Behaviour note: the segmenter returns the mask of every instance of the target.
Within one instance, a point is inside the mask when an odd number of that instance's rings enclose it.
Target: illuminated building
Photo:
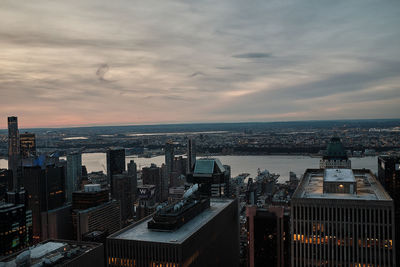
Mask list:
[[[50,239],[31,247],[27,248],[20,252],[6,257],[0,260],[0,266],[51,266],[62,267],[89,266],[104,267],[104,249],[103,244],[99,243],[85,242],[80,242],[68,240]]]
[[[34,133],[29,133],[25,132],[25,133],[20,134],[20,151],[22,158],[27,158],[36,156],[36,138]]]
[[[12,187],[14,191],[18,191],[19,183],[18,179],[19,179],[21,168],[20,145],[19,133],[18,128],[18,121],[17,117],[8,117],[8,169],[12,171],[13,179]]]
[[[396,241],[400,240],[400,155],[394,156],[378,156],[378,178],[382,185],[392,198],[394,202],[395,210],[395,225],[399,227],[396,228]],[[400,263],[400,247],[398,244],[396,247],[397,263]]]
[[[21,183],[25,189],[27,194],[27,208],[32,210],[33,222],[33,236],[35,243],[41,240],[42,223],[41,218],[41,213],[47,211],[59,208],[63,206],[65,202],[65,193],[64,189],[65,177],[65,171],[64,167],[58,167],[51,164],[43,169],[39,166],[33,167],[23,167],[23,174]]]
[[[351,168],[351,162],[348,158],[347,154],[339,137],[333,137],[328,144],[326,153],[320,161],[320,167],[321,169],[330,168]]]
[[[396,266],[395,257],[394,218],[394,208],[393,201],[374,176],[369,170],[333,169],[307,169],[292,197],[291,206],[291,231],[292,235],[291,258],[293,267],[300,266]]]
[[[73,153],[71,153],[67,155],[67,169],[66,190],[66,194],[67,202],[71,202],[72,200],[72,194],[73,192],[78,190],[79,188],[79,184],[81,180],[82,176],[82,158],[81,153],[77,152]]]
[[[24,204],[2,203],[0,205],[0,256],[8,255],[20,250],[30,245],[32,241],[32,215],[31,211],[27,211]]]
[[[148,266],[175,266],[239,266],[239,233],[238,204],[237,200],[223,199],[208,199],[210,207],[202,207],[202,202],[191,210],[190,205],[186,211],[186,203],[177,209],[173,208],[171,212],[167,211],[170,207],[163,208],[153,217],[148,217],[123,229],[107,238],[106,255],[107,266],[133,266],[137,267]],[[184,224],[179,226],[176,222],[180,222],[179,218],[184,218]],[[153,220],[160,225],[150,224]],[[178,209],[184,209],[183,214]]]
[[[6,196],[6,192],[12,190],[12,179],[13,179],[12,175],[12,171],[7,169],[0,169],[0,201],[4,200]]]
[[[107,170],[108,184],[109,182],[111,188],[111,192],[113,192],[112,188],[113,184],[112,182],[112,178],[114,174],[122,174],[125,170],[125,150],[124,148],[120,148],[112,147],[107,150],[106,158],[107,162]]]

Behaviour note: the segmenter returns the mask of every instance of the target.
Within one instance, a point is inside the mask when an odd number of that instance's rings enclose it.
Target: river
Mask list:
[[[249,173],[251,177],[256,177],[258,167],[262,170],[266,169],[272,173],[280,174],[280,181],[282,182],[288,180],[290,171],[292,171],[299,176],[308,168],[319,168],[319,162],[320,158],[315,158],[307,156],[277,155],[265,155],[255,156],[217,156],[223,164],[230,165],[231,167],[231,176],[234,177],[241,173]],[[106,172],[106,157],[105,153],[84,153],[82,156],[82,164],[86,166],[88,172],[97,171],[102,171]],[[351,158],[352,164],[352,168],[362,168],[371,169],[375,174],[377,171],[377,157],[365,157],[363,158]],[[126,163],[133,159],[137,164],[139,169],[148,166],[153,162],[159,166],[164,162],[164,156],[158,156],[151,158],[139,158],[136,156],[126,156]],[[7,159],[0,159],[0,168],[7,168]]]

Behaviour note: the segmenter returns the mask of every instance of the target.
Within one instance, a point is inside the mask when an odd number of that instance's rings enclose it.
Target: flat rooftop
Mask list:
[[[307,169],[301,181],[292,198],[317,199],[338,199],[361,200],[367,200],[388,201],[392,200],[375,177],[370,170],[362,169],[357,169],[342,171],[342,175],[339,176],[345,179],[350,179],[348,171],[352,171],[355,180],[357,184],[357,190],[355,194],[341,193],[323,193],[323,187],[324,179],[335,179],[339,177],[331,177],[324,178],[325,170],[323,169]],[[336,168],[331,170],[336,171]],[[329,173],[330,176],[333,173]]]
[[[28,248],[9,256],[5,257],[0,260],[0,265],[4,264],[7,266],[20,266],[15,262],[24,259],[23,262],[30,263],[26,266],[44,266],[46,262],[46,264],[53,266],[63,266],[68,262],[92,250],[103,245],[99,243],[85,242],[74,241],[68,240],[47,240],[36,245]]]
[[[356,181],[352,170],[350,169],[325,169],[324,181],[329,182],[342,182],[346,183],[346,182],[350,183],[354,183]]]
[[[151,217],[142,221],[135,225],[131,225],[109,237],[111,239],[133,240],[138,241],[143,241],[163,243],[174,244],[181,244],[189,237],[204,225],[212,219],[233,202],[235,200],[225,199],[211,199],[210,203],[210,207],[199,214],[191,220],[176,230],[172,232],[166,232],[156,231],[148,229],[147,223],[153,218]]]

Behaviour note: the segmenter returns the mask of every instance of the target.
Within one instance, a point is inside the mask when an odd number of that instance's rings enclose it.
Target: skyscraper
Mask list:
[[[18,180],[20,175],[21,169],[20,145],[18,125],[18,121],[17,117],[13,116],[14,117],[8,117],[8,170],[12,170],[13,180],[13,185],[12,187],[14,191],[18,191],[19,182]]]
[[[173,140],[170,140],[166,142],[165,147],[165,159],[166,171],[168,178],[168,180],[170,176],[173,171],[174,165],[173,167],[174,155],[174,145],[172,141]]]
[[[378,156],[378,178],[381,183],[386,190],[393,199],[395,208],[395,225],[399,227],[396,228],[396,241],[399,242],[400,238],[400,155],[394,155],[390,156]],[[399,265],[400,261],[400,247],[398,244],[396,247],[396,251],[397,259],[396,261]]]
[[[130,160],[130,161],[127,166],[128,168],[128,172],[129,178],[130,176],[132,180],[131,183],[131,191],[133,195],[133,201],[135,201],[137,196],[137,164],[133,161],[135,160]]]
[[[124,148],[120,148],[112,147],[107,150],[106,158],[107,160],[107,173],[108,181],[111,187],[111,193],[112,191],[112,178],[114,174],[122,174],[125,170],[126,166],[125,159],[125,150]]]
[[[163,193],[161,193],[165,191],[165,183],[163,183],[163,177],[165,178],[163,174],[162,173],[162,169],[154,164],[151,164],[151,166],[142,168],[142,177],[143,185],[155,185],[155,193],[156,201],[159,202],[166,200],[165,195],[163,199]],[[166,188],[166,189],[168,193],[168,188]]]
[[[393,201],[374,176],[369,170],[333,169],[307,169],[298,187],[293,195],[291,203],[292,267],[301,266],[396,266],[395,253],[396,242],[394,234],[394,208]]]
[[[34,156],[36,156],[36,138],[34,133],[30,133],[26,132],[21,134],[20,135],[20,147],[21,157],[24,158],[28,158]]]
[[[75,152],[67,155],[67,169],[66,190],[66,194],[67,202],[71,202],[72,200],[72,193],[80,188],[78,186],[82,176],[82,158],[81,153],[77,152]]]
[[[193,170],[196,160],[196,150],[195,139],[193,138],[188,138],[187,145],[187,173],[191,173]]]
[[[117,174],[113,175],[113,187],[112,185],[113,190],[112,194],[113,198],[119,201],[120,202],[121,212],[121,217],[122,221],[126,221],[126,220],[131,218],[132,216],[133,207],[132,194],[133,196],[131,182],[132,184],[132,178],[126,173],[122,174]]]

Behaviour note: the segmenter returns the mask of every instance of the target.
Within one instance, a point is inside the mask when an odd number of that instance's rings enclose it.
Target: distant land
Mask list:
[[[78,127],[56,128],[20,128],[20,132],[28,131],[35,133],[39,133],[48,131],[63,132],[70,135],[74,135],[83,133],[90,134],[114,134],[130,132],[135,133],[162,133],[166,132],[170,133],[189,132],[212,131],[224,131],[237,132],[246,130],[259,131],[270,131],[288,129],[296,130],[313,128],[313,129],[336,128],[391,128],[400,126],[400,119],[366,119],[358,120],[329,120],[297,121],[267,122],[255,122],[219,123],[195,123],[173,124],[138,125],[116,126],[98,126]],[[7,134],[7,129],[1,129],[0,134]]]

